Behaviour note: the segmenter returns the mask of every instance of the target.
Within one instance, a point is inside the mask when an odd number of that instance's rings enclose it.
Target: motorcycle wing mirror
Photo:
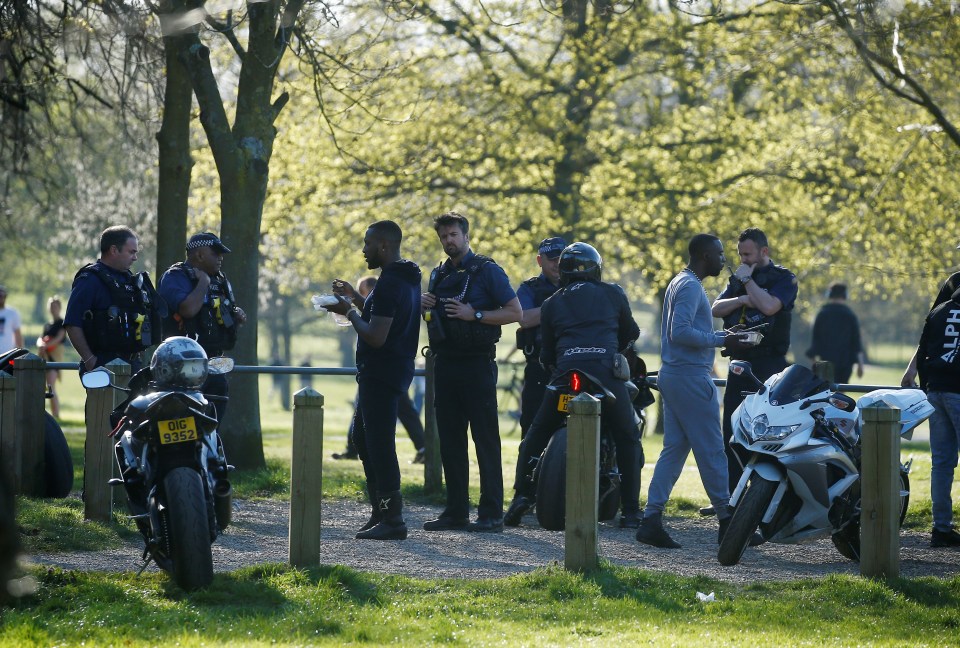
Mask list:
[[[208,372],[212,374],[226,374],[233,370],[235,363],[232,358],[224,357],[216,357],[210,359],[208,362]]]
[[[814,404],[822,403],[826,403],[842,411],[853,411],[856,407],[856,401],[850,397],[841,393],[837,392],[827,397],[818,399],[811,399],[803,402],[800,406],[799,410],[804,410]]]
[[[766,388],[762,382],[752,373],[752,366],[750,362],[742,360],[734,360],[730,362],[728,369],[730,373],[751,379],[758,388],[758,393],[763,394],[766,390]]]
[[[84,373],[81,378],[81,382],[84,387],[88,389],[96,389],[110,386],[111,382],[111,377],[109,372],[103,368],[100,368]]]

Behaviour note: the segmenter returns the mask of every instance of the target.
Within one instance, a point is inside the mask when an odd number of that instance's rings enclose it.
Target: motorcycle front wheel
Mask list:
[[[722,565],[731,566],[739,562],[753,535],[757,529],[778,487],[778,483],[764,479],[755,473],[750,480],[748,488],[739,501],[725,534],[720,543],[718,554],[718,560]]]
[[[832,535],[831,539],[838,552],[846,558],[855,561],[860,561],[860,519],[858,514],[855,519],[838,532]],[[902,527],[908,509],[910,492],[909,473],[902,467],[900,473],[900,491],[901,507],[898,526]]]
[[[213,581],[213,568],[209,522],[203,484],[198,472],[190,468],[182,467],[173,470],[163,479],[167,502],[167,516],[171,559],[173,564],[173,578],[177,585],[188,592],[208,586]]]

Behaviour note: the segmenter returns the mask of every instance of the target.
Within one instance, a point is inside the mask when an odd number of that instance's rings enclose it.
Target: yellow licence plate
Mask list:
[[[171,444],[197,440],[198,436],[194,417],[190,416],[185,418],[158,421],[158,425],[160,440],[160,444]]]
[[[575,396],[572,394],[560,394],[558,401],[557,410],[561,412],[569,412],[569,401]]]

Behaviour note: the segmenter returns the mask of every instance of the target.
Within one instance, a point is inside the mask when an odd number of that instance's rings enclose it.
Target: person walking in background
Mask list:
[[[446,507],[438,518],[424,523],[424,529],[430,531],[461,529],[480,532],[501,532],[503,528],[503,482],[497,400],[496,342],[500,339],[502,325],[519,322],[523,311],[503,269],[490,258],[476,254],[470,249],[468,220],[457,212],[448,212],[434,219],[434,228],[448,259],[432,270],[427,291],[421,295],[421,309],[428,322],[430,348],[436,355],[435,405],[442,463],[446,487]],[[474,441],[480,475],[480,498],[477,521],[469,523],[469,469],[467,431],[468,425]]]
[[[80,356],[80,374],[118,358],[130,364],[132,373],[136,373],[142,366],[142,351],[160,342],[161,319],[166,313],[166,305],[154,289],[146,272],[134,274],[129,270],[138,257],[138,238],[131,229],[123,226],[110,226],[102,232],[100,238],[100,258],[94,263],[85,265],[75,275],[64,319],[64,323],[69,339]]]
[[[521,439],[525,438],[527,431],[533,420],[543,399],[549,374],[540,361],[542,341],[540,322],[542,303],[559,289],[560,276],[559,265],[560,255],[567,243],[560,237],[551,237],[540,241],[536,261],[541,270],[540,274],[524,281],[517,289],[517,295],[523,312],[517,332],[517,348],[522,351],[526,360],[520,402],[520,417]]]
[[[341,301],[325,308],[349,319],[358,335],[356,355],[359,406],[354,418],[355,441],[363,466],[372,508],[371,517],[356,535],[357,539],[391,540],[407,538],[407,527],[402,516],[401,479],[396,450],[396,426],[400,398],[406,396],[414,374],[414,361],[418,349],[420,320],[418,306],[420,294],[421,271],[416,264],[401,257],[402,230],[393,221],[379,221],[369,227],[364,236],[363,253],[369,269],[382,269],[380,279],[364,300],[345,281],[335,280],[332,288]]]
[[[814,321],[811,346],[805,354],[814,361],[821,360],[832,362],[834,370],[834,378],[837,383],[848,383],[855,363],[857,368],[857,377],[862,379],[865,360],[858,317],[846,303],[847,295],[847,285],[842,283],[832,283],[828,290],[828,302],[821,307]]]
[[[711,377],[716,347],[725,347],[729,351],[745,349],[739,334],[714,330],[710,303],[702,283],[702,278],[718,276],[726,263],[721,239],[709,234],[697,234],[688,243],[689,263],[669,284],[665,294],[661,327],[661,365],[658,375],[658,386],[663,402],[664,428],[663,449],[656,463],[648,492],[647,505],[636,538],[639,542],[660,548],[681,548],[680,544],[671,537],[662,524],[663,511],[691,450],[694,454],[702,482],[712,505],[719,514],[721,539],[732,514],[728,507],[730,495],[717,389]]]
[[[754,375],[762,381],[787,367],[786,355],[789,349],[792,313],[798,292],[797,279],[791,271],[773,262],[766,235],[759,228],[748,228],[739,234],[737,250],[741,263],[729,280],[728,285],[712,305],[712,316],[723,319],[725,329],[763,327],[763,338],[759,345],[732,351],[730,360],[745,360],[751,363]],[[731,417],[744,398],[743,393],[752,389],[752,381],[729,371],[723,398],[723,435],[728,461],[729,488],[733,491],[742,473],[741,462],[730,442],[732,435]],[[700,514],[709,515],[716,513],[708,506]]]
[[[62,303],[58,296],[49,298],[48,307],[51,317],[51,321],[45,324],[41,335],[37,342],[38,348],[38,355],[47,362],[63,362],[64,354],[64,349],[63,345],[66,339],[66,332],[61,315]],[[50,396],[49,400],[52,414],[55,418],[59,418],[59,399],[56,389],[56,383],[60,378],[60,371],[56,369],[46,369],[46,380]]]
[[[15,348],[23,348],[23,339],[21,331],[21,318],[19,313],[16,309],[6,306],[6,301],[8,294],[6,287],[0,284],[0,354]]]

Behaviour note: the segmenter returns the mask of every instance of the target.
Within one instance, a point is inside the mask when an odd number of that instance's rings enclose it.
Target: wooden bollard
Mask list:
[[[322,463],[319,459],[323,456],[323,415],[324,397],[312,388],[306,387],[297,392],[294,396],[291,472],[291,488],[289,514],[288,557],[290,565],[297,567],[306,567],[318,565],[320,561],[322,473]]]
[[[16,396],[15,401],[15,426],[20,452],[20,486],[18,492],[25,495],[41,497],[45,495],[46,489],[44,448],[45,430],[45,393],[46,389],[45,374],[46,361],[33,354],[29,353],[15,359]]]
[[[86,432],[84,450],[84,475],[83,494],[85,519],[108,523],[112,521],[113,489],[108,483],[117,471],[114,447],[117,440],[111,437],[110,414],[115,407],[126,398],[125,392],[109,388],[87,390],[85,412]],[[129,364],[121,360],[114,360],[104,366],[111,374],[111,384],[125,388],[129,382],[131,369]]]
[[[443,479],[435,405],[435,389],[436,379],[434,354],[428,351],[425,355],[425,391],[424,395],[425,427],[424,480],[424,494],[440,494],[443,490]]]
[[[860,574],[867,577],[891,579],[899,577],[899,521],[901,504],[899,471],[900,463],[899,409],[889,407],[881,402],[862,409],[864,425],[861,437],[862,452],[861,473]]]
[[[569,402],[570,414],[567,423],[566,495],[565,520],[565,569],[575,571],[589,571],[597,568],[598,562],[598,527],[600,421],[601,401],[588,394],[582,393]]]
[[[11,495],[20,491],[21,457],[15,422],[16,380],[12,375],[4,371],[0,371],[0,471],[6,476]]]

